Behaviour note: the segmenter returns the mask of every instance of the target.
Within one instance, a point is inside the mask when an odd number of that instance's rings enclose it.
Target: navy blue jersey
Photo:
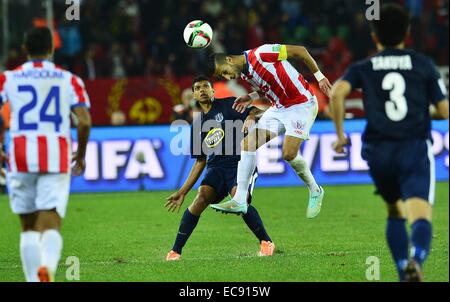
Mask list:
[[[250,109],[241,114],[232,108],[235,98],[226,98],[222,99],[215,99],[208,113],[202,113],[199,120],[194,121],[191,130],[191,158],[202,158],[207,157],[207,166],[210,167],[236,168],[240,159],[240,143],[243,138],[242,126],[249,113]]]
[[[362,138],[364,142],[388,141],[393,140],[427,139],[431,137],[431,118],[429,112],[429,105],[446,99],[446,88],[436,68],[430,59],[411,50],[387,49],[372,57],[358,62],[349,67],[342,79],[348,81],[354,89],[362,89],[364,106],[368,122]]]

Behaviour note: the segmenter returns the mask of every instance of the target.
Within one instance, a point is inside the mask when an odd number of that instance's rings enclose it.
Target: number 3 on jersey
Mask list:
[[[54,123],[55,127],[55,132],[59,132],[60,128],[60,124],[62,123],[62,118],[60,114],[60,88],[57,86],[52,86],[41,108],[39,113],[39,117],[41,122],[47,122]],[[33,86],[29,85],[22,85],[18,87],[18,91],[22,93],[30,93],[32,97],[31,101],[21,108],[19,112],[18,120],[19,124],[19,130],[37,130],[37,123],[25,123],[24,118],[25,114],[31,110],[37,105],[38,97],[36,90]],[[54,114],[47,114],[48,110],[53,100],[55,101],[55,107]]]
[[[404,95],[406,88],[404,77],[400,73],[394,72],[390,72],[383,78],[382,85],[382,89],[390,91],[390,100],[387,100],[385,104],[385,110],[388,118],[392,120],[397,122],[402,120],[406,117],[408,109],[407,105],[407,101]]]

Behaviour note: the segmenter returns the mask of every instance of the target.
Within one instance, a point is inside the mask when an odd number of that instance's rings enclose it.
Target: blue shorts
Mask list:
[[[408,141],[368,143],[364,144],[362,148],[362,158],[366,160],[370,169],[370,174],[375,184],[377,191],[387,203],[394,203],[399,200],[404,200],[415,197],[427,200],[430,204],[434,205],[435,185],[435,165],[431,142],[423,140],[408,140]]]
[[[206,173],[200,185],[207,185],[211,187],[215,190],[216,194],[216,199],[211,203],[217,203],[221,201],[230,194],[233,187],[237,186],[237,168],[227,168],[215,167],[211,167],[207,169]],[[256,169],[253,175],[248,189],[250,194],[248,195],[250,196],[248,201],[249,205],[251,202],[252,194],[255,182],[258,175]]]

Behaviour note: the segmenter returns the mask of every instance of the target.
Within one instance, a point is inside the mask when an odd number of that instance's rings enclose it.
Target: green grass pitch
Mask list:
[[[257,240],[247,228],[241,217],[216,213],[210,209],[205,211],[197,227],[184,249],[182,261],[168,263],[163,260],[173,244],[182,212],[191,202],[195,193],[189,194],[179,214],[168,213],[163,206],[165,198],[172,192],[111,193],[105,194],[75,194],[71,196],[67,215],[63,226],[64,248],[56,278],[57,281],[66,281],[66,257],[77,256],[80,262],[80,281],[366,281],[366,257],[375,256],[380,259],[380,281],[397,281],[396,273],[385,243],[385,208],[379,197],[373,194],[373,186],[369,185],[324,187],[326,191],[322,211],[316,219],[307,220],[305,214],[308,195],[305,187],[275,188],[255,188],[254,203],[261,215],[268,231],[277,246],[277,253],[272,257],[256,257],[259,246]],[[434,233],[432,252],[424,268],[426,281],[449,281],[448,255],[449,215],[448,183],[438,183],[437,187],[433,229]],[[7,196],[0,196],[0,281],[23,281],[19,252],[19,220],[10,212]]]

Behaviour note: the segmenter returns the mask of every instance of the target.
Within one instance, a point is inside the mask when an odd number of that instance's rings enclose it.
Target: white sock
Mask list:
[[[287,161],[297,174],[304,182],[309,189],[309,190],[313,192],[316,191],[320,191],[320,189],[313,176],[310,169],[309,169],[308,165],[304,159],[300,154],[297,154],[297,155],[293,160],[289,161]]]
[[[41,249],[40,251],[41,243],[40,245],[41,234],[40,232],[32,231],[26,231],[21,233],[20,238],[20,252],[22,264],[27,283],[28,282],[39,282],[38,275],[37,276],[38,269],[41,264]]]
[[[56,269],[57,269],[60,258],[63,245],[63,240],[60,234],[57,230],[47,230],[42,233],[41,243],[41,247],[42,263],[41,265],[47,267],[52,273],[56,273]]]
[[[233,198],[236,201],[241,204],[248,202],[247,201],[248,188],[249,186],[251,177],[256,167],[256,152],[242,151],[241,154],[241,158],[238,164],[237,175],[237,188],[236,193]]]

